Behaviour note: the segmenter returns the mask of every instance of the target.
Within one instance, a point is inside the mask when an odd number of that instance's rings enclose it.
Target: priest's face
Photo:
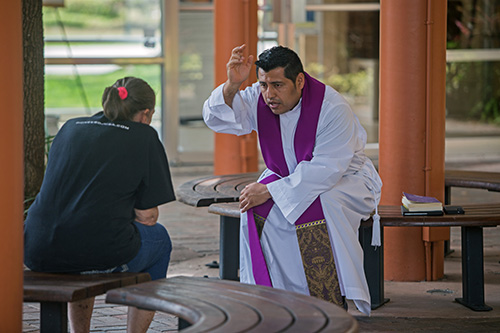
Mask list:
[[[294,108],[298,103],[301,97],[302,89],[304,85],[304,74],[300,73],[296,78],[295,82],[285,77],[284,71],[284,67],[278,67],[267,72],[266,72],[260,67],[258,71],[258,77],[263,98],[266,103],[274,114],[279,115],[287,112]]]

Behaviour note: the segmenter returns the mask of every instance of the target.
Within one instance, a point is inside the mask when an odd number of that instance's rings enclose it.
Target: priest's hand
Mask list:
[[[232,50],[231,56],[226,66],[227,72],[227,80],[223,88],[223,93],[225,102],[228,106],[232,107],[232,102],[234,97],[239,90],[241,85],[249,76],[251,68],[253,64],[253,56],[251,55],[247,57],[244,56],[244,52],[246,48],[245,43],[243,45],[236,47]]]
[[[227,76],[229,84],[237,84],[238,88],[249,76],[251,68],[253,64],[253,56],[251,55],[247,57],[244,56],[244,52],[246,48],[245,44],[234,48],[232,52],[231,56],[226,66],[227,70]]]
[[[246,186],[241,192],[239,200],[240,204],[239,207],[241,212],[245,212],[249,209],[262,204],[272,197],[271,196],[265,184],[255,182]]]

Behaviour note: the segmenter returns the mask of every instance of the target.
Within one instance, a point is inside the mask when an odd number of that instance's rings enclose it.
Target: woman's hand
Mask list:
[[[144,210],[134,209],[135,213],[135,221],[148,226],[152,226],[155,225],[158,219],[159,215],[158,207],[148,209]]]

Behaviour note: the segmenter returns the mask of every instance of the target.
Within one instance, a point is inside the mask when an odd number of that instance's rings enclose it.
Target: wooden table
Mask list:
[[[179,329],[183,332],[327,332],[358,332],[358,325],[356,320],[343,309],[331,303],[313,297],[279,289],[255,285],[242,284],[238,282],[214,279],[178,276],[173,278],[162,279],[109,291],[106,296],[106,302],[127,305],[149,310],[160,311],[176,315],[179,319]]]

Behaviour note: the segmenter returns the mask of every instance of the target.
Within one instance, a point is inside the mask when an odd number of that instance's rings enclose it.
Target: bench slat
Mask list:
[[[126,292],[119,290],[111,290],[106,295],[106,302],[111,303],[131,305],[142,309],[160,311],[178,316],[192,325],[188,329],[195,331],[202,327],[208,331],[214,330],[224,324],[227,320],[227,315],[219,308],[205,302],[178,294],[176,292],[165,294],[159,289],[157,284],[145,283],[139,288],[133,288],[129,287]]]
[[[471,188],[486,189],[490,191],[500,191],[500,173],[496,172],[470,171],[466,170],[445,170],[445,186],[452,187],[460,187]]]
[[[379,206],[379,213],[381,217],[381,224],[384,226],[475,226],[479,225],[484,226],[495,226],[500,225],[500,204],[480,204],[476,205],[463,205],[465,214],[434,216],[404,216],[402,215],[400,206]],[[240,218],[238,203],[218,203],[209,206],[208,211],[218,215],[236,218]],[[364,225],[370,225],[373,221],[370,219],[361,223]]]
[[[181,282],[173,283],[167,281],[159,287],[159,283],[150,283],[134,290],[140,289],[140,295],[142,295],[142,306],[146,309],[154,309],[162,311],[168,310],[171,302],[197,308],[206,315],[200,317],[197,326],[202,327],[204,331],[217,332],[241,332],[245,331],[268,332],[277,332],[285,329],[293,322],[293,318],[284,308],[273,303],[269,300],[261,299],[255,307],[255,299],[253,295],[245,299],[238,298],[227,291],[207,288],[203,285],[199,286],[187,285]],[[224,315],[224,321],[217,320],[215,324],[209,319],[213,316],[213,310],[206,314],[207,306],[220,310]],[[197,323],[184,318],[182,318],[191,323]],[[190,328],[194,333],[198,328]],[[198,306],[203,303],[203,308]]]
[[[213,176],[209,176],[197,179],[184,183],[177,189],[176,193],[180,202],[196,207],[205,207],[215,202],[233,202],[239,200],[239,194],[242,188],[249,183],[256,181],[258,177],[258,173],[249,173],[247,174]]]
[[[236,174],[217,176],[208,176],[192,180],[185,183],[180,186],[177,191],[177,195],[180,201],[189,205],[197,207],[208,206],[213,203],[218,202],[230,202],[237,201],[241,190],[245,185],[258,179],[260,173],[244,173],[242,174]],[[447,189],[451,187],[459,187],[485,189],[491,191],[500,191],[500,173],[496,172],[469,171],[467,170],[445,170],[444,184]]]
[[[182,282],[198,288],[201,286],[221,292],[231,292],[231,296],[244,301],[251,300],[256,297],[258,301],[270,298],[278,305],[285,306],[292,314],[297,319],[289,329],[298,332],[314,332],[324,330],[328,331],[329,327],[341,331],[348,331],[352,324],[347,321],[343,321],[343,316],[336,318],[345,313],[337,311],[339,308],[323,301],[319,299],[296,293],[283,293],[281,289],[267,288],[253,285],[243,284],[235,284],[229,281],[207,281],[179,277],[185,280]],[[341,326],[342,322],[345,326]],[[325,303],[328,304],[325,308]]]
[[[223,290],[210,289],[200,286],[192,286],[182,283],[162,283],[160,288],[155,288],[153,295],[150,291],[146,297],[161,298],[165,301],[170,302],[172,296],[178,297],[184,301],[188,300],[195,305],[194,302],[200,302],[211,307],[216,308],[225,315],[225,321],[217,326],[209,329],[211,331],[230,332],[251,331],[259,328],[261,332],[270,331],[279,331],[288,326],[292,320],[289,313],[282,309],[275,306],[270,305],[268,300],[263,301],[256,307],[251,303],[252,297],[248,300],[238,300]],[[206,323],[199,323],[203,330],[207,330]],[[191,329],[193,332],[197,331],[196,327]],[[206,317],[210,317],[207,313]],[[286,324],[282,323],[286,320]]]
[[[462,205],[466,214],[461,214],[451,215],[447,214],[440,216],[402,216],[400,206],[379,206],[379,213],[381,217],[381,223],[385,226],[470,226],[496,226],[500,224],[500,204],[480,204],[476,205]]]
[[[287,302],[282,303],[266,294],[254,288],[248,289],[247,285],[239,284],[237,286],[215,282],[209,280],[193,281],[185,279],[177,282],[177,289],[179,284],[182,284],[181,290],[196,290],[197,294],[201,294],[204,299],[214,301],[213,295],[218,294],[216,304],[223,300],[228,300],[232,303],[239,303],[244,304],[248,308],[246,312],[240,313],[231,308],[227,312],[233,317],[232,320],[238,320],[243,314],[245,315],[250,312],[254,312],[258,319],[258,321],[253,320],[252,331],[259,332],[274,332],[283,331],[289,328],[294,322],[293,312],[289,310],[290,303],[295,301],[291,297],[286,297]],[[244,331],[240,328],[239,331]]]
[[[108,290],[142,282],[150,281],[150,276],[146,273],[122,273],[100,274],[85,275],[67,274],[54,274],[29,271],[24,271],[24,294],[23,298],[25,302],[70,302],[87,298],[103,294]]]
[[[251,183],[256,181],[258,175],[253,173],[246,175],[242,175],[242,177],[234,178],[236,177],[228,177],[222,182],[216,186],[216,191],[222,195],[226,194],[227,196],[236,199],[233,201],[238,201],[242,189],[247,185]]]
[[[107,293],[106,302],[124,304],[162,311],[174,314],[193,324],[182,332],[197,332],[201,331],[220,332],[275,332],[279,331],[296,332],[337,331],[348,332],[357,330],[357,322],[342,309],[332,304],[316,298],[287,291],[260,286],[241,284],[237,282],[203,278],[183,277],[175,277],[124,288],[111,290]],[[221,317],[219,311],[226,315],[225,322],[220,324]],[[209,321],[211,316],[216,316],[216,320]]]

